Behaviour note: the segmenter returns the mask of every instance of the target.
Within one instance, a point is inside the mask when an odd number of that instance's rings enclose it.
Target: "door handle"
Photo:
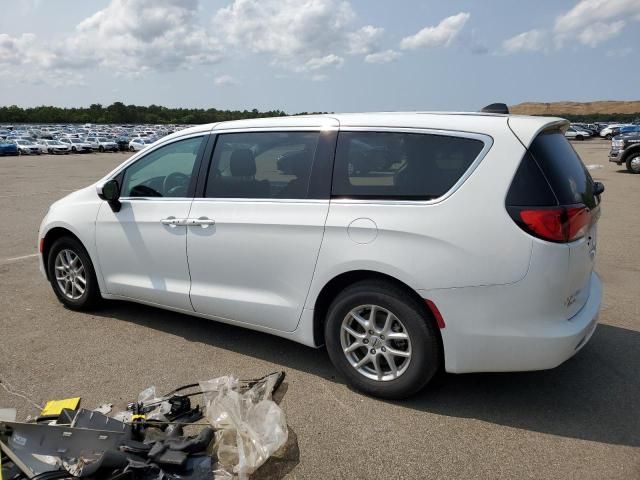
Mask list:
[[[211,226],[215,225],[215,220],[211,219],[207,217],[203,216],[196,219],[188,219],[188,225],[195,226],[200,226],[203,228],[207,228]]]
[[[172,228],[174,228],[178,226],[183,226],[187,225],[187,219],[179,219],[173,216],[169,216],[169,217],[161,219],[160,222],[164,225],[166,225]]]

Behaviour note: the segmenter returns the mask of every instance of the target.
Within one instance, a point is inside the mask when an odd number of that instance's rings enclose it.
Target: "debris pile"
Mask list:
[[[53,480],[67,478],[86,478],[110,480],[179,480],[246,479],[287,442],[288,430],[284,413],[271,398],[284,379],[283,371],[254,380],[242,380],[229,376],[180,387],[165,395],[157,395],[155,387],[151,387],[141,392],[136,402],[130,403],[125,411],[109,416],[112,406],[107,403],[94,410],[79,408],[80,398],[49,402],[35,420],[23,423],[14,421],[8,416],[0,417],[0,480]],[[192,397],[203,395],[202,405],[192,403]]]

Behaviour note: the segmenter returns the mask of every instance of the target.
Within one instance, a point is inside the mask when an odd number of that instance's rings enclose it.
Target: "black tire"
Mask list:
[[[577,135],[576,138],[576,140],[581,141],[585,140],[583,139],[585,138],[581,135]]]
[[[91,310],[96,308],[100,304],[102,299],[96,277],[94,268],[90,258],[86,250],[78,240],[70,236],[57,239],[49,250],[47,261],[47,270],[50,283],[59,301],[72,310]],[[84,292],[78,299],[72,299],[66,296],[56,281],[55,262],[57,255],[63,250],[70,250],[78,256],[84,266],[86,283],[86,287]]]
[[[604,137],[608,140],[611,140],[612,138],[612,134],[608,134]]]
[[[637,152],[630,155],[626,158],[626,167],[629,172],[635,174],[640,174],[640,169],[634,169],[632,165],[632,161],[635,160],[640,160],[640,152]]]
[[[353,387],[362,392],[373,396],[390,399],[403,399],[416,393],[425,387],[441,369],[441,350],[439,336],[435,323],[424,306],[404,290],[387,281],[360,281],[348,287],[337,296],[328,309],[324,331],[326,347],[333,364]],[[409,337],[411,346],[411,357],[405,371],[396,378],[385,381],[371,379],[358,372],[345,355],[341,342],[342,323],[352,309],[363,305],[376,305],[393,313],[400,321]],[[367,350],[362,350],[363,356]]]
[[[98,150],[100,151],[98,152],[102,152],[100,153],[104,152],[104,147],[101,145],[100,145]]]
[[[75,146],[72,146],[71,150],[73,153],[77,153],[77,150]]]
[[[133,152],[135,151],[135,148],[132,146],[130,146],[129,149],[132,153]]]

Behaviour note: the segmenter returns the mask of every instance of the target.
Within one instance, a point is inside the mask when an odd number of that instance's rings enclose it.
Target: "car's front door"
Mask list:
[[[282,331],[294,331],[303,309],[312,278],[323,235],[329,204],[331,156],[335,146],[335,131],[262,131],[218,134],[202,198],[195,198],[190,213],[192,224],[188,227],[187,249],[191,281],[191,301],[196,312],[221,318]]]
[[[170,142],[152,150],[130,165],[117,177],[121,185],[121,209],[115,213],[106,202],[100,208],[96,225],[96,243],[101,271],[109,294],[185,310],[192,310],[189,298],[190,281],[186,255],[186,225],[195,187],[195,176],[207,137],[199,135]]]

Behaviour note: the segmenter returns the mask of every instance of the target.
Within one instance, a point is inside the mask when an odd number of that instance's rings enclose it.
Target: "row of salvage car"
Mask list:
[[[29,155],[52,154],[87,153],[98,152],[138,151],[153,143],[157,139],[147,138],[136,138],[123,140],[104,138],[63,138],[50,140],[44,139],[38,139],[34,140],[21,138],[18,139],[0,138],[0,155]]]
[[[142,149],[168,134],[184,127],[180,126],[126,125],[95,125],[87,124],[82,126],[76,125],[24,125],[20,126],[0,125],[0,155],[22,155],[55,154],[128,151],[134,152]]]

